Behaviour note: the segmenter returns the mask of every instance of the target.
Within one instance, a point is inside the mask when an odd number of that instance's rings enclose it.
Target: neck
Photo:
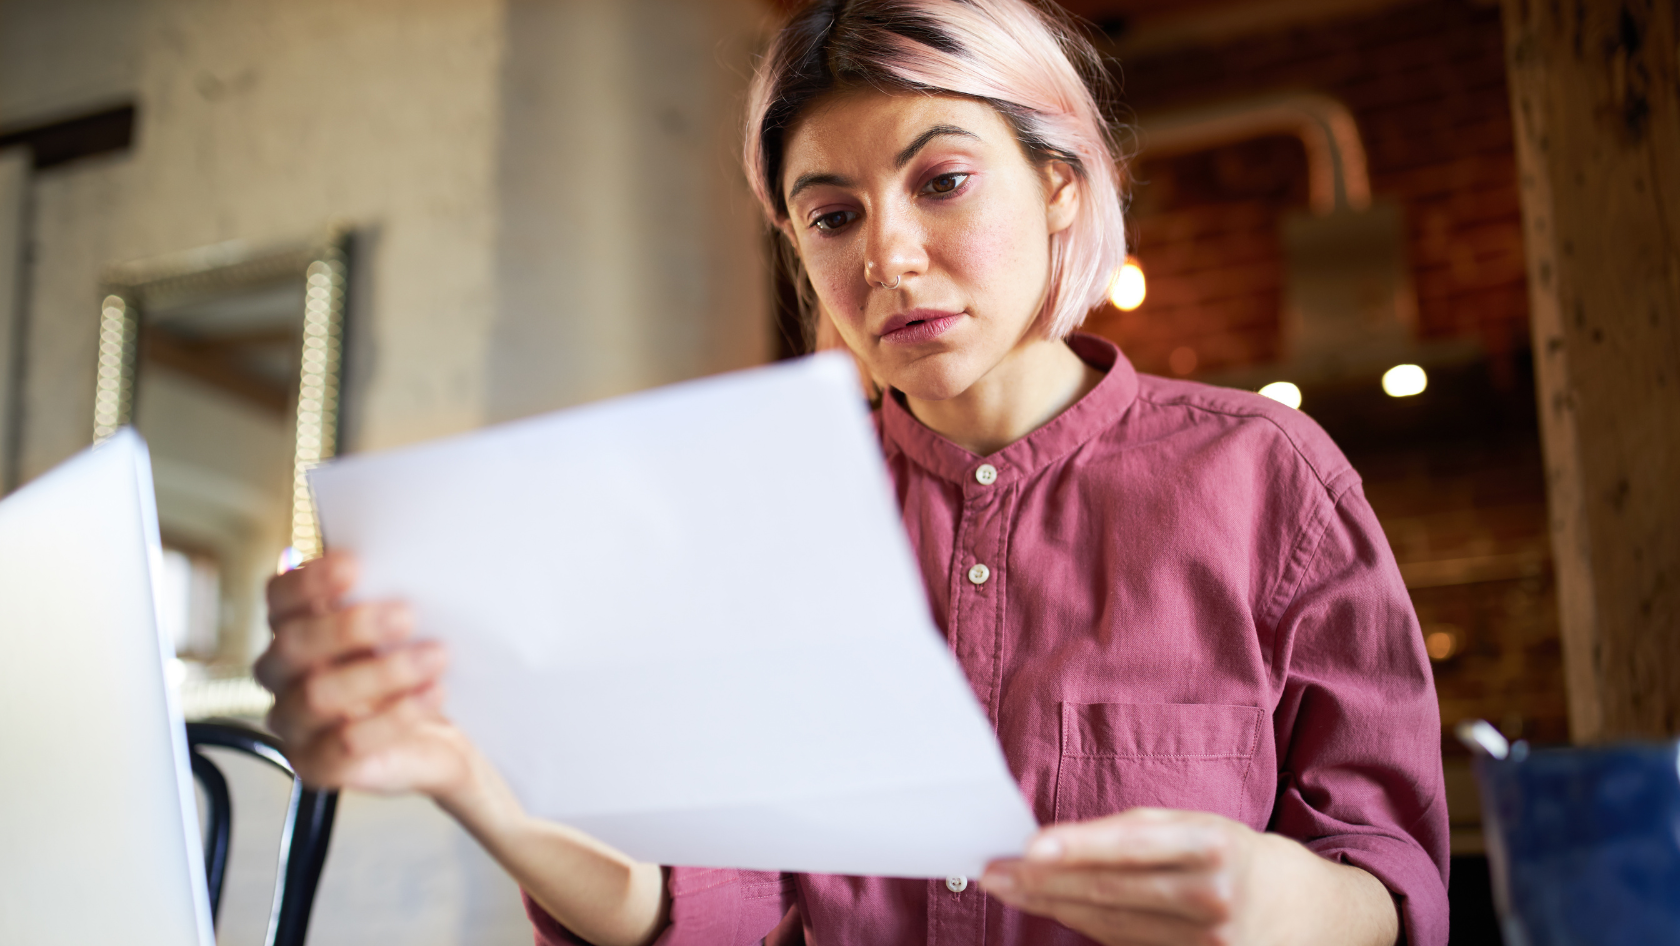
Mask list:
[[[1024,342],[993,369],[958,396],[933,402],[906,396],[907,407],[922,424],[973,453],[984,456],[999,451],[1041,427],[1089,392],[1102,379],[1102,373],[1086,364],[1061,340],[1036,339]]]

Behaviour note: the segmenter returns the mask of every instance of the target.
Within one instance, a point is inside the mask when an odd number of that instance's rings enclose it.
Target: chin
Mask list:
[[[978,379],[980,373],[964,358],[954,353],[943,353],[921,359],[911,364],[881,374],[888,385],[914,399],[926,401],[941,401],[956,397],[968,390]]]

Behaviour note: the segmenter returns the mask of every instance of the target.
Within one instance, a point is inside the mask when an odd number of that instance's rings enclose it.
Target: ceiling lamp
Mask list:
[[[1412,364],[1401,364],[1391,368],[1382,376],[1382,386],[1385,393],[1392,397],[1404,397],[1419,394],[1426,389],[1428,381],[1426,372],[1420,366]]]
[[[1268,384],[1261,388],[1258,393],[1264,396],[1280,402],[1293,409],[1299,409],[1302,402],[1302,394],[1299,388],[1295,384],[1285,381],[1276,381]]]

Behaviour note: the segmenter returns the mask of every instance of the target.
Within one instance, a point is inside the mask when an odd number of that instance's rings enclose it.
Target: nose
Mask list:
[[[903,287],[905,279],[925,274],[928,262],[923,236],[912,215],[899,208],[883,208],[871,217],[866,229],[867,239],[864,261],[864,278],[871,288],[896,289]]]

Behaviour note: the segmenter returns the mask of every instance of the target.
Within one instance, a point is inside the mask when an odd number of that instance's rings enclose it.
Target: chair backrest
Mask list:
[[[193,774],[206,793],[207,807],[204,859],[213,918],[218,914],[231,836],[232,803],[226,780],[214,763],[199,750],[206,746],[238,751],[262,759],[291,777],[293,782],[286,822],[282,834],[273,908],[265,941],[268,946],[302,946],[326,854],[336,809],[337,792],[311,790],[297,777],[274,736],[246,725],[229,721],[187,722]]]

